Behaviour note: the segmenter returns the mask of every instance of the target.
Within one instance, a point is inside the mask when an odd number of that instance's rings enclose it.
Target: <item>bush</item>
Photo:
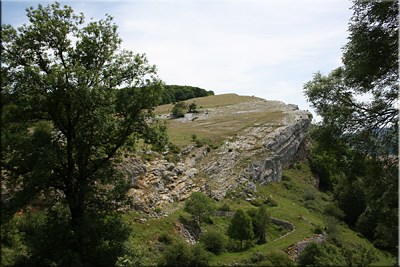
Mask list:
[[[274,199],[270,198],[269,198],[265,200],[264,199],[264,204],[265,204],[269,207],[274,207],[278,206],[278,204]]]
[[[324,207],[323,212],[324,214],[328,216],[332,216],[338,219],[343,219],[345,217],[345,213],[338,207],[336,203],[330,203]]]
[[[295,266],[295,265],[288,255],[282,252],[270,252],[266,257],[267,260],[272,263],[272,266]]]
[[[282,177],[282,181],[291,181],[292,180],[291,177],[284,175]]]
[[[266,256],[265,253],[257,251],[253,251],[252,254],[249,259],[251,263],[255,263],[260,262],[264,260]]]
[[[317,195],[316,192],[317,191],[312,189],[308,189],[303,193],[303,197],[305,201],[310,200],[315,200]]]
[[[169,143],[168,147],[170,152],[171,152],[175,154],[179,154],[181,152],[180,148],[176,145],[172,143]]]
[[[228,241],[228,237],[225,235],[217,231],[213,230],[212,230],[200,236],[200,241],[204,246],[206,250],[218,255],[222,252],[223,252]]]
[[[322,209],[321,204],[319,201],[315,200],[307,200],[306,202],[305,200],[304,207],[305,207],[310,210],[320,213],[322,213]]]
[[[337,219],[334,217],[326,217],[325,220],[325,224],[327,229],[328,237],[327,241],[340,247],[342,246],[342,235],[343,229],[341,224],[338,219]]]
[[[198,139],[195,140],[197,147],[201,147],[204,146],[204,142]]]
[[[323,225],[319,224],[318,223],[315,227],[313,232],[316,234],[323,234],[324,230],[324,229]]]
[[[185,103],[183,102],[179,102],[173,107],[172,112],[173,116],[177,118],[182,117],[184,117],[185,111],[187,108]]]
[[[159,241],[167,245],[173,244],[172,243],[173,239],[168,234],[164,233],[162,233],[158,238]]]
[[[251,199],[250,203],[255,206],[261,206],[263,204],[263,200],[262,200],[259,198],[256,199],[252,200]]]
[[[286,181],[283,181],[282,184],[287,190],[290,190],[294,188],[294,185],[293,184]]]
[[[163,252],[157,261],[157,266],[209,266],[212,257],[211,253],[205,250],[203,245],[198,243],[196,245],[190,246],[184,242],[180,241],[168,246]]]
[[[231,210],[230,206],[226,203],[225,203],[217,209],[220,211],[229,211],[227,212],[231,211]]]
[[[331,245],[321,245],[314,241],[312,241],[306,245],[306,246],[299,256],[298,262],[299,266],[345,266],[346,264],[344,257],[340,254],[337,248]]]

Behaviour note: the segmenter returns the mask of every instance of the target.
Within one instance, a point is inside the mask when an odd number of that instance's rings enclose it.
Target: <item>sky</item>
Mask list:
[[[303,84],[313,79],[313,73],[319,71],[327,75],[331,71],[341,65],[342,47],[346,44],[348,35],[348,23],[352,13],[350,0],[229,0],[147,0],[119,1],[115,0],[101,1],[85,0],[65,1],[59,0],[59,4],[71,6],[76,13],[83,12],[87,22],[92,18],[97,21],[105,17],[106,12],[112,16],[119,27],[119,34],[123,41],[122,47],[137,53],[145,53],[150,63],[157,66],[159,76],[166,84],[187,85],[214,91],[215,94],[235,93],[239,95],[252,95],[269,100],[277,100],[298,105],[300,109],[310,111],[316,116],[303,94]],[[15,28],[29,22],[26,16],[26,7],[50,4],[54,1],[36,1],[2,0],[2,24],[10,24]]]

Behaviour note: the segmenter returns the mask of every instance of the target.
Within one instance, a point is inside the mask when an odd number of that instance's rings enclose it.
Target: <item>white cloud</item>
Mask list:
[[[169,84],[177,84],[198,86],[208,90],[214,90],[217,94],[230,92],[242,95],[252,95],[297,104],[303,109],[310,109],[304,98],[302,90],[303,84],[311,79],[313,73],[319,70],[326,74],[341,64],[341,48],[347,41],[347,24],[352,13],[349,9],[351,2],[346,0],[340,1],[319,0],[299,1],[290,0],[242,1],[159,1],[63,1],[60,5],[71,5],[76,12],[84,12],[87,20],[92,16],[96,20],[103,18],[105,13],[111,14],[119,27],[120,35],[124,41],[123,47],[138,53],[146,53],[151,64],[156,64],[159,70],[159,76]],[[12,10],[13,17],[2,18],[5,23],[19,23],[25,15],[24,9],[20,11]],[[21,8],[23,3],[3,2],[3,14],[7,14],[7,8]],[[32,1],[27,1],[25,6],[38,5]]]

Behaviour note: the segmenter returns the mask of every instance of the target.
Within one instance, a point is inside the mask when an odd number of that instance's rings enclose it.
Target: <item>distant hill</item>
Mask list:
[[[214,92],[210,90],[210,91],[197,87],[190,86],[184,85],[186,86],[176,85],[165,85],[165,89],[162,95],[162,101],[160,105],[173,103],[199,97],[202,97],[214,95]]]

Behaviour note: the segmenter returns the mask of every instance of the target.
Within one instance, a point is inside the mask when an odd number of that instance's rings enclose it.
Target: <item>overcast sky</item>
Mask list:
[[[102,19],[107,12],[114,17],[119,29],[120,36],[123,40],[122,47],[138,53],[146,53],[151,64],[157,65],[160,78],[167,84],[188,85],[213,90],[215,94],[234,93],[241,95],[252,95],[269,100],[278,100],[299,105],[300,109],[312,111],[303,94],[303,84],[311,80],[314,72],[319,71],[326,74],[341,65],[342,47],[347,41],[348,34],[347,29],[352,12],[350,8],[352,4],[349,0],[277,0],[241,1],[237,0],[205,1],[200,0],[180,1],[155,0],[151,1],[82,1],[59,1],[61,5],[70,5],[76,13],[83,12],[87,21]],[[54,1],[34,1],[2,0],[2,22],[17,27],[28,22],[25,8],[31,6],[37,7],[38,3],[46,5]]]

